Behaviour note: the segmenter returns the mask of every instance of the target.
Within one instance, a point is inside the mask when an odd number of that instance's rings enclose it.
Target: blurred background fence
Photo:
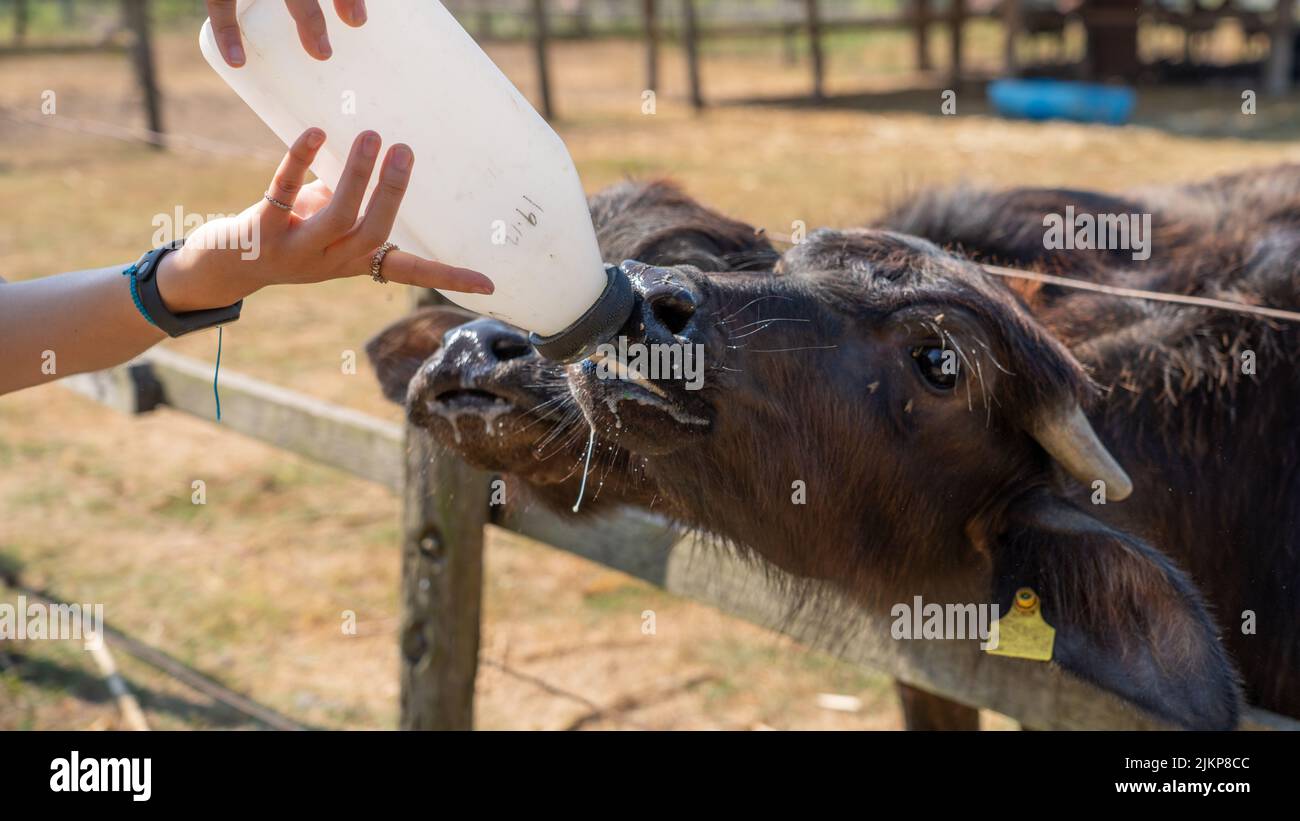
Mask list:
[[[691,104],[698,109],[706,104],[704,57],[714,48],[754,49],[756,43],[779,43],[780,60],[788,64],[807,62],[810,76],[807,94],[816,101],[828,96],[826,66],[846,33],[904,31],[912,40],[912,69],[922,75],[939,69],[949,86],[994,75],[1050,75],[1084,80],[1136,82],[1254,78],[1271,93],[1284,93],[1296,80],[1295,0],[1143,0],[883,0],[446,0],[445,4],[480,42],[529,41],[534,49],[540,109],[549,119],[558,115],[558,93],[550,67],[550,41],[620,39],[638,43],[645,52],[645,89],[655,91],[660,85],[660,46],[668,40],[679,45],[686,61]],[[121,50],[131,53],[150,132],[163,132],[150,36],[152,25],[201,18],[204,5],[198,0],[6,0],[0,7],[0,56]],[[997,62],[979,61],[971,74],[969,46],[997,53]],[[937,64],[932,40],[937,29],[944,33],[945,59]],[[972,31],[969,25],[996,19],[997,28]],[[877,42],[870,37],[847,48],[873,48]],[[1231,47],[1217,45],[1226,31]]]

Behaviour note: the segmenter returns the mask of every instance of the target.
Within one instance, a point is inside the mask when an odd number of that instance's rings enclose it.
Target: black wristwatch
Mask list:
[[[242,307],[242,299],[230,306],[175,314],[167,308],[159,292],[156,275],[159,264],[167,254],[180,248],[186,241],[182,238],[146,252],[126,273],[132,273],[132,284],[141,311],[150,322],[170,336],[175,337],[235,321],[239,318]]]

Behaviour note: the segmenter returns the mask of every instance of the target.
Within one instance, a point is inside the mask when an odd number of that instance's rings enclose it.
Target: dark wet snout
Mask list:
[[[441,348],[424,366],[417,381],[412,383],[412,391],[436,402],[449,402],[472,398],[486,399],[494,397],[506,401],[519,401],[525,390],[526,376],[532,363],[540,358],[523,332],[495,319],[480,318],[445,331]]]
[[[441,360],[456,365],[463,369],[491,368],[503,363],[536,354],[524,333],[495,319],[481,318],[450,329],[444,334]]]
[[[648,343],[671,344],[677,343],[690,336],[700,303],[697,289],[681,269],[656,268],[635,263],[635,269],[625,262],[637,300],[630,321],[629,336]]]

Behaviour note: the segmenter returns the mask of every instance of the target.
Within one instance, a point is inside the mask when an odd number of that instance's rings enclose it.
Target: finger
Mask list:
[[[213,32],[219,51],[229,66],[238,68],[245,63],[245,55],[242,43],[241,35],[236,16],[236,0],[207,0],[206,4]]]
[[[351,259],[367,253],[387,240],[392,230],[400,204],[409,182],[414,160],[413,151],[404,144],[396,144],[389,150],[380,172],[379,180],[369,202],[365,215],[353,231],[341,240],[337,251],[342,258]]]
[[[358,135],[353,144],[348,159],[331,203],[314,221],[313,228],[319,228],[326,236],[325,243],[332,242],[341,237],[356,225],[359,211],[372,175],[382,142],[378,134],[373,131],[365,131]],[[383,243],[381,239],[372,245]]]
[[[347,24],[354,27],[358,27],[365,23],[367,16],[365,0],[334,0],[335,9],[340,18]]]
[[[318,0],[284,0],[289,11],[296,22],[300,40],[305,50],[312,56],[319,60],[329,59],[332,51],[327,32],[325,17],[321,10]]]
[[[272,198],[286,205],[293,206],[302,187],[309,168],[325,138],[324,132],[317,128],[310,128],[301,135],[290,148],[277,170],[268,193]]]
[[[403,251],[392,250],[384,257],[380,272],[389,281],[421,287],[467,293],[492,294],[494,289],[492,281],[482,273],[425,259]]]

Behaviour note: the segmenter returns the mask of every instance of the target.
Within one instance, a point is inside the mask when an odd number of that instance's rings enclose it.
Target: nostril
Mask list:
[[[688,292],[675,290],[662,292],[651,296],[649,302],[652,315],[660,323],[673,335],[678,335],[686,328],[696,311],[697,306],[693,297]]]
[[[532,349],[525,337],[510,335],[502,336],[492,340],[490,347],[495,357],[500,361],[507,361],[528,355]]]

